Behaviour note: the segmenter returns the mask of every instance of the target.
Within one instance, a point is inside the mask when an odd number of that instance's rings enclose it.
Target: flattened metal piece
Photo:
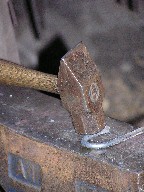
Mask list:
[[[99,73],[97,67],[95,63],[92,59],[85,46],[83,43],[79,43],[75,48],[70,51],[61,59],[61,63],[58,76],[58,85],[61,98],[65,108],[71,113],[73,120],[74,126],[77,132],[83,134],[93,134],[99,131],[104,128],[104,115],[102,107],[103,95],[103,87]]]

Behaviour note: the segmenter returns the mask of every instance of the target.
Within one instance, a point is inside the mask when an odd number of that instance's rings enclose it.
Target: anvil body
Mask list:
[[[92,150],[82,147],[80,143],[82,136],[77,134],[72,124],[71,118],[68,112],[63,107],[60,100],[37,91],[21,88],[2,86],[0,88],[0,104],[1,102],[0,115],[0,183],[6,191],[21,192],[31,192],[40,191],[44,192],[48,191],[53,192],[108,192],[133,192],[144,191],[144,142],[143,135],[139,135],[120,144],[103,150]],[[106,118],[106,124],[111,127],[108,136],[103,136],[100,140],[113,137],[124,134],[135,129],[131,125],[108,118]]]

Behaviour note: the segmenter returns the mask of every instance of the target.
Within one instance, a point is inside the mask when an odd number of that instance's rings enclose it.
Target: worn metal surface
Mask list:
[[[103,107],[102,109],[103,95],[103,88],[99,73],[96,65],[90,56],[84,44],[80,42],[77,46],[70,51],[62,58],[58,78],[58,80],[56,76],[48,74],[25,68],[16,64],[2,60],[0,60],[0,83],[2,84],[20,86],[25,87],[32,88],[45,91],[55,93],[59,93],[63,103],[64,107],[71,113],[75,129],[78,133],[83,134],[93,134],[103,129],[105,125]]]
[[[144,190],[144,144],[143,135],[138,136],[125,142],[106,150],[87,150],[80,145],[81,136],[76,133],[73,126],[68,112],[61,106],[61,102],[57,99],[32,90],[12,87],[0,86],[0,101],[1,105],[0,112],[0,148],[1,154],[0,179],[0,183],[6,191],[18,191],[23,192],[46,191],[79,192],[83,191],[87,192],[92,191],[107,192],[105,191],[122,192],[136,192]],[[126,133],[135,129],[130,125],[107,118],[106,121],[106,125],[110,126],[110,133],[107,138],[112,138]],[[106,139],[104,135],[100,140]]]
[[[58,76],[58,85],[61,99],[63,103],[65,108],[71,113],[73,120],[74,126],[78,133],[85,134],[93,134],[103,129],[105,124],[104,119],[104,113],[102,108],[103,96],[104,94],[103,87],[99,73],[97,67],[95,63],[92,59],[87,49],[83,43],[79,43],[75,48],[70,51],[61,59],[61,63]]]

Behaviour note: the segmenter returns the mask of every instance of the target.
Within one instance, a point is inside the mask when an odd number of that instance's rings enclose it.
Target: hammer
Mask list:
[[[39,90],[60,94],[61,100],[64,107],[70,112],[75,129],[77,133],[82,134],[93,134],[98,132],[102,130],[105,125],[104,114],[102,106],[103,98],[103,87],[99,73],[97,67],[95,63],[92,59],[84,44],[81,41],[77,46],[70,50],[67,54],[63,56],[60,62],[58,77],[54,75],[44,73],[26,68],[8,61],[0,59],[0,83],[2,84],[18,86],[32,88]]]

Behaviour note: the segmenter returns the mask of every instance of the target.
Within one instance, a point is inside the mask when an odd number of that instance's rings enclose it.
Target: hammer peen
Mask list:
[[[82,42],[72,49],[61,59],[58,77],[54,75],[44,73],[26,68],[8,61],[0,60],[0,83],[2,84],[18,86],[32,88],[39,90],[55,93],[60,95],[63,105],[71,114],[73,123],[77,133],[82,134],[93,134],[98,132],[102,130],[105,125],[104,114],[102,106],[103,98],[104,94],[103,87],[99,73],[96,65],[90,56],[84,44]]]

